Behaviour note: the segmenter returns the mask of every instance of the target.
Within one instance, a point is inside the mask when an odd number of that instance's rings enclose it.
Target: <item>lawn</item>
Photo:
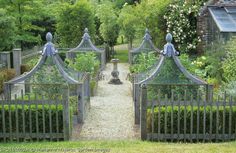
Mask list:
[[[236,152],[236,141],[232,142],[222,143],[207,143],[203,144],[203,143],[194,144],[186,143],[188,144],[182,143],[169,143],[149,142],[137,141],[139,140],[131,141],[115,141],[81,141],[59,142],[46,142],[24,143],[0,143],[0,153],[9,152],[66,152],[85,152],[92,153],[92,152],[111,153],[155,153],[159,152],[164,153],[170,153],[172,152],[179,153],[231,153]]]
[[[120,63],[128,63],[128,57],[129,59],[128,54],[128,50],[116,50],[116,53],[115,58],[118,58],[120,61]]]

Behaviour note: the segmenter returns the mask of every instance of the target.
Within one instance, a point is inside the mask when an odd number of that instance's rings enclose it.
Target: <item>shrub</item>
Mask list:
[[[201,41],[197,34],[196,27],[197,29],[197,17],[200,9],[203,4],[206,0],[188,1],[187,0],[181,1],[175,0],[169,7],[167,12],[165,16],[163,17],[166,19],[167,23],[167,30],[168,34],[169,32],[173,34],[174,40],[177,45],[178,43],[178,49],[184,52],[195,53],[197,44]]]
[[[87,0],[81,0],[76,2],[76,3],[72,5],[68,3],[64,3],[59,10],[60,10],[57,23],[57,32],[59,40],[61,46],[65,47],[69,47],[78,45],[78,43],[83,35],[84,32],[83,32],[85,28],[88,28],[91,36],[93,36],[93,35],[95,31],[94,14],[92,6]]]
[[[91,52],[87,53],[81,53],[77,54],[77,56],[74,61],[66,59],[66,60],[69,64],[69,67],[71,67],[76,70],[80,72],[87,72],[91,74],[91,77],[95,77],[99,69],[100,62],[99,61],[97,58],[95,53]]]
[[[16,30],[15,19],[7,13],[7,12],[3,7],[1,8],[0,9],[0,36],[1,34],[0,41],[0,51],[9,50],[11,50],[13,48],[15,41],[15,37],[17,37],[16,32],[15,34]]]
[[[225,79],[226,83],[229,83],[231,81],[236,81],[236,66],[235,68],[236,62],[236,46],[235,48],[236,43],[236,41],[235,43],[236,38],[232,38],[226,45],[225,47],[226,57],[222,63],[222,67],[224,74],[223,72],[224,81]]]
[[[156,61],[157,63],[157,56],[156,58],[155,53],[152,52],[148,53],[142,53],[138,55],[134,56],[134,62],[135,60],[136,64],[132,65],[130,68],[131,73],[140,73],[146,71],[151,68],[154,64]]]
[[[1,70],[0,77],[0,93],[4,91],[3,90],[4,82],[8,81],[15,77],[16,73],[14,69],[3,69],[5,70]]]
[[[161,107],[160,110],[160,127],[161,133],[165,133],[165,112],[167,112],[167,134],[171,134],[171,106],[167,106],[169,107]],[[229,107],[226,107],[225,112],[225,125],[223,125],[223,107],[219,107],[219,116],[218,133],[221,134],[223,133],[223,126],[225,129],[225,133],[229,133],[229,114],[230,110]],[[173,109],[173,133],[177,134],[178,132],[178,108],[176,105]],[[186,108],[186,133],[190,135],[191,125],[191,107],[189,106],[187,107]],[[214,105],[212,108],[212,132],[213,134],[217,133],[216,129],[217,125],[217,118],[216,120],[217,109]],[[205,129],[205,133],[210,133],[210,111],[211,109],[208,105],[206,108],[206,119],[205,121],[206,125]],[[181,106],[179,111],[180,115],[180,134],[184,134],[184,106]],[[193,134],[197,134],[197,118],[198,108],[194,106],[193,109]],[[199,133],[202,134],[203,132],[203,125],[204,107],[200,107],[199,112]],[[154,112],[154,133],[158,133],[158,109],[159,108],[155,107]],[[234,127],[236,123],[236,109],[235,106],[232,110],[232,116],[231,133],[235,133],[236,132]],[[151,109],[147,109],[147,126],[148,132],[151,132],[151,124]]]
[[[22,64],[20,68],[21,70],[21,74],[22,74],[31,70],[29,65],[25,64]]]

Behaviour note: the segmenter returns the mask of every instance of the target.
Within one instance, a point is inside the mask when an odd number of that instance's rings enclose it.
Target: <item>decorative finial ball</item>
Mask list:
[[[172,36],[169,32],[166,36],[166,41],[169,43],[173,42],[172,41]]]
[[[87,33],[88,33],[88,28],[85,28],[84,32]]]
[[[53,37],[52,36],[52,35],[49,31],[46,35],[46,38],[47,42],[51,42]]]

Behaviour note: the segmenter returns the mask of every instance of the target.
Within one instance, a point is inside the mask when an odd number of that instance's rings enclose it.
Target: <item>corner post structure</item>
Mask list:
[[[148,29],[145,30],[145,36],[144,34],[143,40],[139,47],[137,48],[136,48],[129,50],[129,63],[131,64],[135,64],[134,57],[134,56],[139,54],[142,53],[156,52],[160,52],[160,50],[154,46],[153,41],[152,43],[152,38],[150,34]]]
[[[79,91],[78,98],[78,123],[83,123],[84,121],[85,112],[84,108],[85,110],[84,95],[84,85],[80,84],[79,83],[78,91],[79,89],[78,93]]]
[[[20,70],[21,62],[21,49],[17,48],[18,49],[13,49],[13,67],[16,71],[16,75],[19,76],[21,73],[21,68]]]
[[[140,100],[139,97],[140,99],[139,94],[140,87],[139,89],[139,84],[134,84],[134,89],[132,90],[136,91],[134,93],[134,99],[135,113],[135,124],[140,124]]]
[[[141,140],[146,140],[147,138],[147,88],[146,84],[142,84],[141,89],[141,116],[140,121],[141,125],[140,123],[141,135]]]
[[[69,86],[67,90],[66,88],[64,91],[63,100],[63,117],[64,133],[64,140],[69,140],[70,138],[70,116],[69,101]]]

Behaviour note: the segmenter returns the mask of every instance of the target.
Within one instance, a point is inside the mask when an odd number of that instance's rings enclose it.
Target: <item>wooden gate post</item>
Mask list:
[[[147,88],[145,84],[142,84],[141,89],[141,116],[140,121],[141,125],[140,123],[141,135],[141,140],[146,140],[147,138]]]
[[[84,84],[79,84],[79,86],[77,90],[79,90],[76,92],[80,93],[77,95],[79,96],[78,99],[78,123],[83,123],[84,121],[84,114],[85,116],[84,112],[85,114],[84,110],[85,112],[84,108],[85,110],[84,97]]]
[[[133,91],[134,89],[134,100],[135,114],[135,124],[140,124],[140,92],[139,94],[140,90],[139,84],[135,84],[134,87]]]
[[[64,130],[64,140],[69,140],[70,138],[70,115],[69,100],[69,86],[68,89],[64,90],[63,99],[63,120],[64,124],[63,122],[64,128],[63,126]]]

